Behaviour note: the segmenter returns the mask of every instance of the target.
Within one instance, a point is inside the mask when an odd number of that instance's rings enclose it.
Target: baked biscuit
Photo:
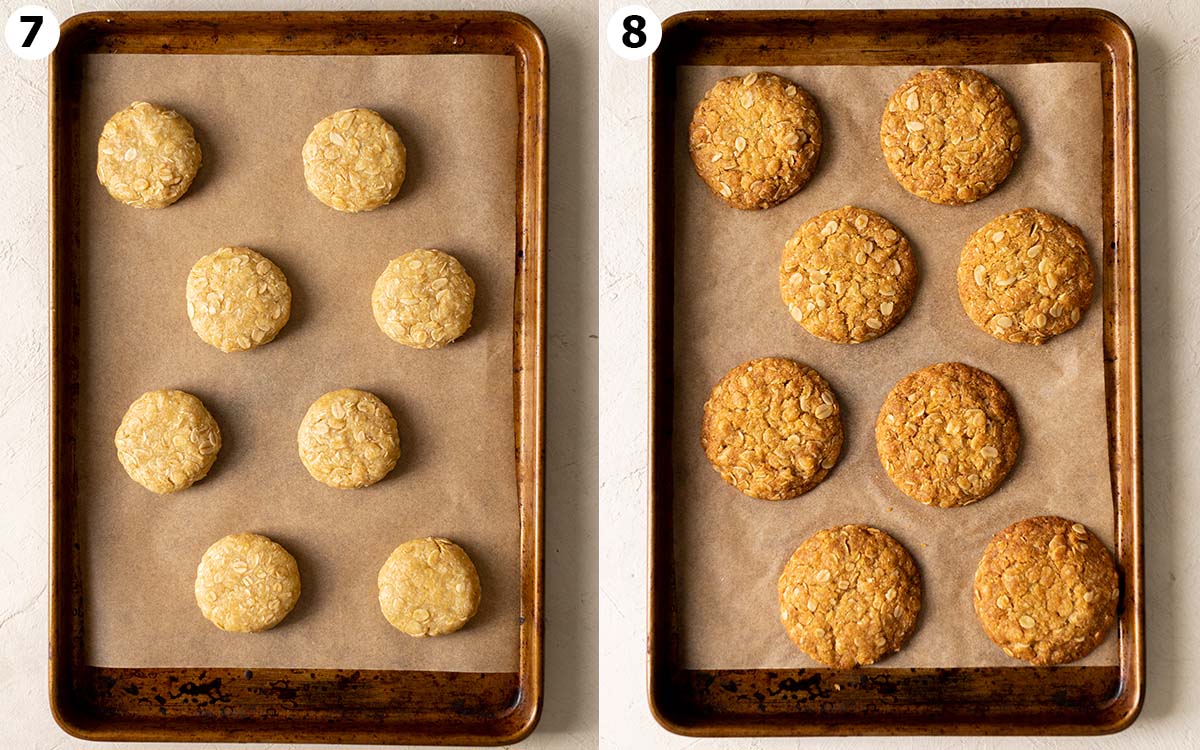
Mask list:
[[[925,504],[940,507],[955,507],[970,504],[990,495],[1014,466],[1020,446],[1019,422],[1011,399],[1002,385],[989,374],[960,363],[940,363],[917,371],[900,380],[887,396],[876,422],[877,451],[886,473],[903,493]]]
[[[872,664],[882,657],[899,650],[914,632],[921,605],[921,578],[912,557],[902,545],[884,531],[861,525],[844,525],[820,531],[800,544],[787,562],[777,586],[781,620],[791,640],[810,657],[830,667],[845,669]]]
[[[750,360],[732,369],[715,385],[704,407],[701,442],[707,458],[723,479],[745,494],[764,500],[784,500],[803,494],[821,482],[839,458],[843,437],[839,403],[831,387],[814,369],[788,359],[772,357]]]
[[[186,287],[187,311],[193,330],[207,343],[225,352],[243,351],[268,343],[274,339],[290,317],[291,291],[284,274],[274,263],[252,249],[243,247],[224,247],[198,260],[190,271]]]
[[[1030,208],[1023,208],[997,217],[973,234],[963,248],[958,273],[958,290],[965,312],[979,328],[999,339],[1013,343],[1041,344],[1053,336],[1073,328],[1090,305],[1093,292],[1093,268],[1084,238],[1076,227],[1055,216]]]
[[[406,149],[394,127],[374,110],[354,108],[336,112],[317,123],[305,142],[302,153],[306,183],[310,192],[326,205],[340,211],[353,213],[371,211],[389,203],[398,193],[406,175]]]
[[[816,337],[839,343],[860,343],[883,335],[899,322],[910,307],[917,283],[917,269],[908,241],[888,220],[869,210],[848,206],[825,212],[805,222],[784,247],[780,272],[780,289],[783,300],[793,318]]]
[[[821,151],[822,127],[815,100],[795,83],[772,73],[752,72],[745,76],[724,78],[708,91],[696,108],[689,129],[689,149],[697,172],[715,194],[738,209],[763,209],[781,203],[802,188],[812,177]]]
[[[154,104],[137,101],[113,115],[104,126],[98,144],[97,176],[112,197],[132,207],[156,209],[171,205],[184,195],[192,183],[201,165],[202,155],[191,124],[179,113]]]
[[[312,477],[331,487],[342,489],[363,488],[380,481],[395,467],[400,454],[400,447],[397,423],[387,405],[374,394],[360,390],[347,388],[326,393],[314,402],[305,414],[298,432],[298,445],[300,458]]]
[[[933,203],[955,205],[971,203],[991,193],[1010,173],[1021,147],[1019,122],[1003,91],[985,75],[967,68],[940,68],[918,72],[895,90],[888,102],[882,119],[880,138],[885,160],[894,177],[909,192]]]
[[[382,567],[378,576],[379,601],[382,612],[391,625],[410,636],[419,637],[444,635],[461,629],[476,613],[480,600],[480,581],[471,559],[463,549],[449,540],[438,538],[422,538],[408,541],[397,547]]]
[[[132,403],[124,415],[115,435],[115,443],[118,459],[132,479],[156,494],[168,494],[185,489],[206,476],[215,461],[221,446],[221,435],[217,423],[198,398],[191,394],[176,390],[156,390],[145,393]]]
[[[372,296],[372,307],[375,319],[381,330],[394,341],[413,348],[424,349],[441,348],[463,335],[470,326],[474,303],[475,283],[457,259],[439,250],[418,249],[394,259],[377,279]]]
[[[986,548],[975,575],[974,608],[986,634],[1010,656],[1041,666],[1061,664],[1083,658],[1102,642],[1114,621],[1119,597],[1118,573],[1104,544],[1081,524],[1053,515],[1020,520],[995,535]]]
[[[209,547],[198,566],[194,589],[196,601],[204,617],[222,630],[234,632],[261,632],[276,626],[292,611],[302,592],[297,562],[282,546],[262,535],[250,533],[240,533],[224,537]]]

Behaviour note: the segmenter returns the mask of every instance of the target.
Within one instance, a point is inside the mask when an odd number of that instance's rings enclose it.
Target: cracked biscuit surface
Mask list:
[[[380,607],[388,622],[401,631],[413,637],[437,636],[454,632],[462,628],[477,611],[481,596],[480,583],[475,567],[467,553],[456,544],[446,539],[432,537],[410,540],[397,547],[379,571],[378,582]]]
[[[394,127],[375,111],[363,108],[353,108],[336,112],[317,123],[305,142],[302,152],[305,178],[309,191],[324,204],[339,211],[354,213],[374,210],[390,202],[398,193],[406,175],[406,148]]]
[[[839,457],[843,439],[839,402],[831,387],[814,369],[788,359],[771,357],[750,360],[732,369],[714,386],[704,407],[701,442],[708,460],[724,480],[745,494],[758,499],[773,500],[790,499],[810,490],[822,481]]]
[[[239,533],[224,537],[209,547],[198,566],[194,589],[196,601],[204,617],[222,630],[234,632],[261,632],[276,626],[291,612],[299,598],[301,590],[299,571],[295,559],[281,545],[262,535],[250,533]]]
[[[987,636],[1011,656],[1037,665],[1064,664],[1084,657],[1104,640],[1114,621],[1119,597],[1118,577],[1113,561],[1102,542],[1082,525],[1054,515],[1023,519],[1002,530],[989,542],[976,571],[974,586],[974,608]]]
[[[997,217],[971,235],[963,249],[957,274],[958,292],[964,309],[973,322],[982,330],[1001,340],[1013,343],[1042,344],[1050,338],[1073,328],[1091,303],[1094,280],[1093,268],[1084,238],[1076,227],[1053,215],[1031,208],[1022,208]]]
[[[1019,423],[1011,397],[999,382],[989,374],[961,363],[940,363],[919,370],[900,380],[887,396],[876,421],[877,450],[883,467],[895,485],[908,496],[930,506],[955,507],[973,503],[991,494],[1009,473],[1016,461],[1020,445]]]
[[[271,342],[289,320],[291,308],[291,290],[281,269],[268,259],[250,248],[240,247],[224,247],[198,260],[190,271],[186,287],[187,311],[193,329],[201,339],[224,352],[244,351]]]
[[[912,557],[902,545],[887,533],[864,525],[844,525],[820,531],[803,542],[790,557],[777,583],[780,618],[791,640],[810,657],[830,667],[845,669],[871,664],[903,647],[914,631],[921,606],[921,578]]]
[[[443,347],[463,335],[470,326],[474,304],[475,282],[456,258],[439,250],[417,249],[392,260],[377,280],[372,295],[372,308],[375,319],[381,330],[396,342],[417,349],[434,349]]]
[[[815,100],[795,83],[772,73],[753,72],[741,77],[724,78],[708,91],[696,108],[689,129],[689,149],[696,171],[717,196],[738,209],[765,209],[784,201],[803,187],[812,177],[821,151],[822,127]]]
[[[917,268],[908,240],[886,219],[871,211],[851,205],[821,213],[802,224],[784,248],[779,279],[781,295],[792,317],[816,337],[839,343],[861,343],[882,335],[898,324],[910,307],[917,284]]]
[[[362,390],[346,388],[324,394],[311,405],[304,417],[298,432],[298,445],[300,458],[312,477],[329,486],[340,489],[363,488],[380,481],[395,467],[400,454],[398,426],[388,406],[374,394]]]
[[[168,494],[185,489],[206,476],[215,461],[221,446],[220,430],[215,420],[197,397],[184,391],[161,389],[145,393],[132,403],[124,415],[115,435],[115,443],[118,459],[130,477],[139,484],[157,494]]]
[[[1019,122],[1003,91],[985,75],[967,68],[939,68],[918,72],[896,89],[887,103],[881,124],[880,141],[887,166],[899,183],[909,192],[933,203],[955,205],[971,203],[991,193],[1010,173],[1021,148],[1021,139]]]
[[[137,101],[112,116],[104,126],[98,144],[97,176],[112,197],[121,202],[134,207],[154,209],[167,207],[181,198],[191,185],[201,165],[202,155],[191,124],[179,113],[151,103]]]

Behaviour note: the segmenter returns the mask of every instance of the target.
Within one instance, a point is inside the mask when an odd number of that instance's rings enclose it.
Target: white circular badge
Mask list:
[[[15,10],[8,18],[5,29],[6,42],[11,51],[20,58],[28,60],[38,60],[46,58],[57,46],[60,36],[59,21],[49,9],[27,4]]]
[[[619,8],[610,19],[607,28],[607,38],[609,45],[620,57],[630,60],[638,60],[648,58],[659,46],[662,36],[661,22],[652,10],[643,6],[632,5]]]

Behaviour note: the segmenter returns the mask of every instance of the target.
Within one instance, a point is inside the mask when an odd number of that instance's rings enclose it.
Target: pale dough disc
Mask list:
[[[353,108],[337,112],[319,121],[306,140],[302,152],[306,183],[310,192],[324,204],[339,211],[354,213],[374,210],[390,202],[398,192],[406,175],[406,149],[394,127],[375,111],[362,108]]]
[[[118,459],[133,480],[155,493],[166,494],[185,489],[206,475],[215,461],[221,445],[221,436],[217,423],[198,398],[191,394],[176,390],[156,390],[145,393],[131,404],[116,431],[115,442]]]
[[[202,161],[201,149],[195,138],[191,124],[179,113],[154,104],[138,101],[113,115],[104,126],[98,144],[97,176],[112,197],[128,205],[140,208],[164,208],[179,200],[192,184]]]
[[[378,278],[372,294],[372,306],[375,319],[381,330],[396,342],[413,348],[424,349],[440,348],[462,336],[470,325],[474,303],[475,283],[457,259],[439,250],[417,249],[393,260]]]
[[[261,632],[276,626],[292,611],[301,593],[301,583],[296,561],[282,546],[260,534],[240,533],[224,537],[209,547],[199,563],[194,588],[195,598],[203,616],[222,630],[234,632]]]
[[[331,487],[342,489],[365,488],[383,479],[395,466],[400,454],[400,447],[397,423],[387,405],[374,394],[360,390],[347,388],[324,394],[311,405],[304,417],[298,432],[298,445],[300,458],[312,477]]]
[[[476,612],[480,601],[480,582],[472,561],[463,549],[449,540],[438,538],[422,538],[408,541],[397,547],[382,567],[378,575],[379,603],[385,617],[398,630],[415,637],[444,635],[461,629]]]
[[[202,340],[225,352],[244,351],[272,341],[290,318],[291,290],[281,269],[268,259],[250,248],[240,247],[224,247],[198,260],[189,274],[186,287],[187,311],[193,328]]]

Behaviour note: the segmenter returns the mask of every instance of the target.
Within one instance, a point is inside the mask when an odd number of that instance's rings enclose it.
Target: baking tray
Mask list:
[[[1141,437],[1138,297],[1136,52],[1132,33],[1116,15],[1093,9],[738,12],[691,12],[668,18],[650,68],[650,368],[648,688],[650,706],[658,722],[672,732],[693,736],[964,734],[1095,734],[1119,731],[1136,719],[1144,694],[1144,586],[1142,562]],[[672,456],[675,174],[676,67],[683,65],[783,66],[788,65],[976,65],[1095,61],[1100,64],[1103,102],[1103,252],[1102,297],[1106,404],[1117,561],[1123,580],[1117,627],[1119,666],[802,669],[688,669],[682,666],[678,645],[678,614],[675,602]]]
[[[54,718],[69,734],[92,740],[329,742],[419,744],[507,744],[527,736],[538,722],[542,696],[543,618],[543,509],[547,60],[544,38],[533,24],[519,15],[498,12],[194,13],[87,13],[67,19],[49,68],[50,146],[50,331],[51,343],[49,696]],[[81,251],[78,189],[83,180],[94,179],[92,166],[74,150],[82,132],[92,134],[79,120],[82,56],[93,53],[326,55],[483,54],[512,56],[516,75],[515,247],[511,248],[513,275],[513,468],[517,491],[520,535],[520,613],[518,671],[488,673],[386,670],[199,668],[115,668],[88,665],[84,652],[85,604],[82,578],[77,485],[77,418],[79,410],[79,354],[88,330],[81,319],[78,258]]]

